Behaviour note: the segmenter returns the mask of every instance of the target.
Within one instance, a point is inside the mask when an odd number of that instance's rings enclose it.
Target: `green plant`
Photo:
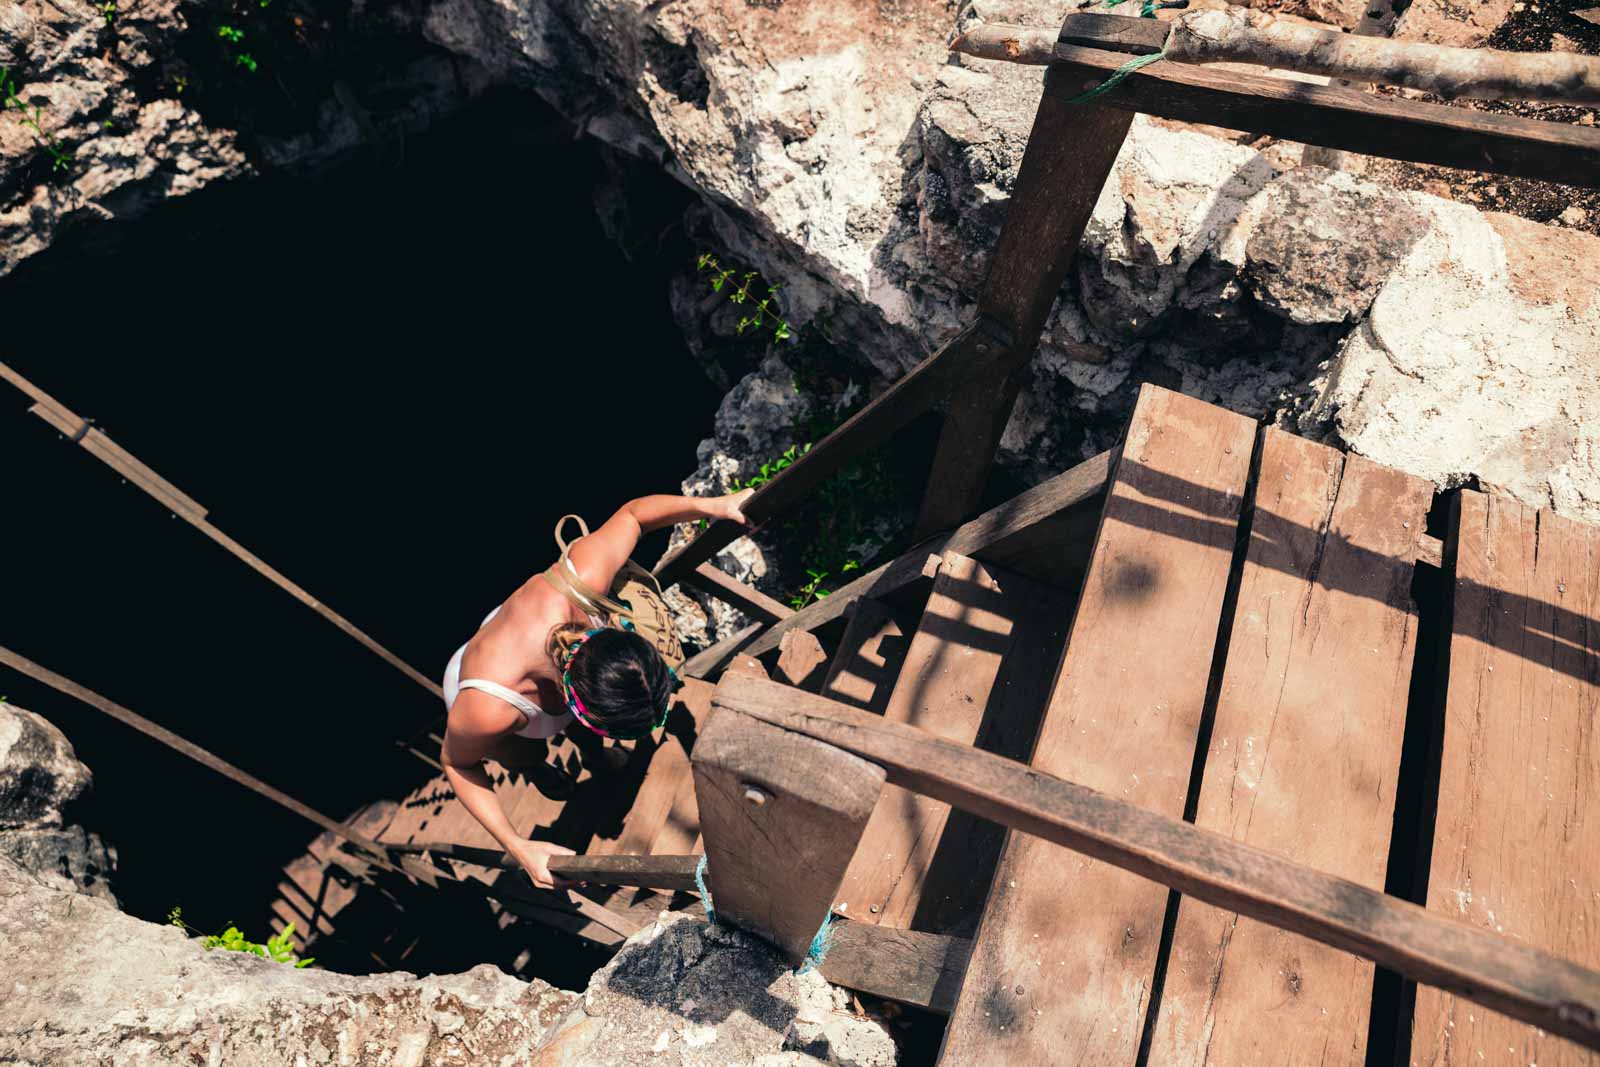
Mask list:
[[[822,582],[830,576],[830,572],[806,568],[810,580],[790,597],[789,603],[796,611],[804,608],[814,600],[826,598],[832,591],[822,587]],[[858,560],[848,559],[840,567],[840,576],[861,568]]]
[[[205,935],[189,926],[182,918],[181,907],[174,907],[169,914],[168,921],[192,936],[201,936],[203,947],[208,950],[219,948],[230,951],[246,952],[280,963],[292,964],[297,969],[313,965],[314,957],[298,959],[294,954],[291,940],[296,926],[293,922],[288,923],[283,930],[269,938],[264,944],[249,941],[238,928],[230,923],[220,935]]]
[[[117,4],[112,0],[105,0],[107,1],[98,7],[108,27],[114,25],[118,11]]]
[[[22,124],[33,131],[36,138],[52,157],[52,171],[62,171],[71,166],[75,159],[74,154],[61,146],[57,138],[43,130],[40,122],[43,106],[35,105],[30,113],[18,94],[17,84],[6,67],[0,67],[0,94],[4,99],[3,109],[16,110],[20,115]]]
[[[243,30],[226,24],[218,27],[218,34],[219,38],[234,44],[240,43],[244,38],[245,34]]]
[[[736,490],[757,489],[767,484],[775,477],[809,452],[813,444],[808,442],[801,446],[792,445],[777,458],[761,465],[756,475],[736,484]]]
[[[739,276],[740,284],[735,288],[730,285],[737,272],[722,266],[716,256],[710,253],[700,253],[697,262],[697,271],[710,271],[709,280],[713,292],[721,293],[727,287],[730,302],[751,306],[752,313],[741,318],[737,326],[737,332],[742,335],[748,328],[770,325],[774,331],[774,340],[789,340],[793,335],[788,322],[777,313],[775,297],[782,284],[768,285],[763,282],[767,296],[758,300],[751,287],[760,280],[757,272],[749,271]]]

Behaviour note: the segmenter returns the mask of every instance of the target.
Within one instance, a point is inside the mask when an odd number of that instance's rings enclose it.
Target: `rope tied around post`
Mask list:
[[[831,912],[826,915],[813,938],[805,958],[797,969],[797,973],[803,973],[821,966],[833,943],[833,917]],[[707,858],[702,854],[696,867],[694,877],[709,924],[717,924],[712,897],[706,882]]]
[[[1105,81],[1081,94],[1066,101],[1070,105],[1089,103],[1114,89],[1135,72],[1165,58],[1173,38],[1170,32],[1160,52],[1136,57],[1115,70]],[[1154,19],[1158,9],[1173,7],[1187,7],[1187,0],[1159,2],[1155,0],[1143,0],[1141,17]],[[1116,7],[1128,0],[1105,0],[1106,7]]]

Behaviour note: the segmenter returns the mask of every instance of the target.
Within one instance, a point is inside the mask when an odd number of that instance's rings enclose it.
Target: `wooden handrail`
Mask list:
[[[371,858],[387,868],[387,862],[373,857],[382,855],[380,846],[370,839],[355,833],[340,823],[163,727],[100,695],[4,647],[0,647],[0,663],[112,717],[233,781],[359,848]]]
[[[776,683],[745,675],[728,675],[718,687],[712,703],[726,730],[730,713],[826,743],[884,767],[889,782],[1148,878],[1202,901],[1348,951],[1423,983],[1437,986],[1592,1049],[1600,1049],[1600,973],[1535,948],[1182,821],[1167,817],[993,754],[940,739],[906,725]]]
[[[878,444],[937,403],[949,396],[961,383],[981,373],[1006,355],[1011,341],[1004,326],[981,316],[821,441],[804,456],[754,493],[743,509],[752,525],[764,524],[788,509],[845,465]],[[666,554],[653,571],[664,587],[678,581],[748,531],[737,523],[721,520],[675,551]]]
[[[52,426],[219,545],[442,701],[440,685],[419,672],[356,626],[210,523],[207,511],[112,440],[108,436],[7,365],[0,363],[0,376],[36,402],[28,410]]]
[[[695,871],[701,857],[694,855],[649,855],[629,854],[595,855],[576,854],[551,857],[547,865],[551,873],[563,879],[607,885],[655,889],[673,892],[692,892],[696,890]],[[520,864],[502,850],[439,842],[400,844],[386,844],[382,846],[395,853],[416,855],[427,854],[437,858],[456,860],[494,869],[517,870]]]

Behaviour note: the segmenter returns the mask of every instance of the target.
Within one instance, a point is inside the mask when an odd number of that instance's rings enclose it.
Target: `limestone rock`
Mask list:
[[[1364,315],[1395,265],[1428,229],[1425,217],[1399,194],[1371,185],[1360,185],[1342,173],[1320,173],[1310,168],[1289,173],[1274,183],[1247,245],[1248,275],[1252,291],[1261,305],[1296,323],[1351,323]]]
[[[1482,45],[1511,13],[1515,0],[1474,0],[1470,3],[1458,3],[1453,0],[1414,0],[1395,23],[1394,36],[1398,39],[1461,47],[1476,47]]]
[[[0,703],[0,831],[28,828],[60,828],[63,824],[62,807],[89,788],[92,778],[89,769],[77,759],[70,743],[62,732],[40,715],[8,703]]]
[[[0,856],[5,856],[57,889],[81,891],[115,902],[110,882],[116,867],[116,853],[98,837],[82,828],[64,826],[63,808],[91,787],[91,771],[77,759],[68,738],[42,716],[7,703],[0,703]]]
[[[1413,194],[1410,200],[1428,216],[1429,230],[1394,267],[1361,327],[1348,338],[1323,385],[1314,415],[1332,420],[1340,440],[1353,450],[1450,486],[1476,476],[1487,489],[1591,522],[1600,521],[1599,457],[1593,432],[1600,407],[1600,239]]]
[[[535,1067],[575,1067],[604,1064],[610,1067],[712,1067],[800,1067],[811,1063],[847,1067],[889,1067],[897,1061],[892,1039],[878,1024],[848,1012],[848,998],[813,971],[798,974],[768,945],[733,929],[707,924],[687,916],[668,914],[630,939],[611,963],[594,975],[585,994],[555,1029],[534,1063]]]
[[[206,949],[174,927],[150,924],[122,914],[107,903],[51,887],[0,856],[0,943],[7,945],[5,1011],[0,1014],[0,1062],[110,1064],[226,1063],[233,1067],[273,1067],[303,1064],[523,1064],[577,996],[537,981],[527,984],[485,964],[461,975],[417,978],[403,972],[363,978],[292,967],[246,954]]]

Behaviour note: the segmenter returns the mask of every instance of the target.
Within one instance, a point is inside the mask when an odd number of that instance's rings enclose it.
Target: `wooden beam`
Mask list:
[[[681,575],[680,581],[731,605],[750,617],[762,622],[771,623],[795,614],[793,609],[752,586],[737,580],[708,561]]]
[[[1072,507],[1090,502],[1105,493],[1117,453],[1114,449],[1098,455],[1018,495],[948,533],[928,539],[772,627],[748,647],[750,654],[760,656],[778,647],[783,634],[792,629],[813,630],[843,615],[851,604],[863,597],[882,597],[924,578],[924,567],[929,557],[953,552],[1030,573],[1024,559],[1041,547],[1026,537],[1029,531]],[[1056,544],[1054,553],[1088,561],[1092,537],[1079,544]]]
[[[1098,106],[1288,138],[1371,155],[1590,187],[1600,187],[1600,129],[1369,94],[1353,89],[1161,61],[1141,69],[1096,101]],[[1100,83],[1127,61],[1127,53],[1058,43],[1052,68],[1062,76],[1046,80],[1045,94],[1069,99]]]
[[[919,538],[954,526],[975,512],[1020,388],[1019,372],[1032,356],[1101,191],[1125,139],[1133,114],[1118,109],[1075,105],[1047,92],[1041,99],[979,300],[979,313],[1006,325],[1012,341],[1003,358],[952,396],[914,533]]]
[[[808,494],[846,464],[871,449],[964,384],[976,378],[1005,354],[1011,341],[1005,327],[980,317],[812,448],[807,454],[756,491],[743,508],[747,519],[757,526],[771,519]],[[663,586],[673,584],[747,531],[744,526],[722,519],[684,546],[664,557],[653,572]]]
[[[1287,860],[1279,856],[1035,770],[1024,764],[928,736],[914,728],[758,678],[726,678],[714,695],[715,721],[730,712],[833,746],[882,766],[891,782],[1148,878],[1202,901],[1319,940],[1591,1048],[1600,1050],[1600,974],[1535,948],[1424,910],[1416,905]]]
[[[753,622],[743,629],[689,658],[679,670],[680,677],[701,679],[713,677],[724,668],[729,661],[757,639],[766,625],[760,622]]]
[[[4,363],[0,363],[0,376],[36,401],[29,410],[77,444],[246,564],[442,701],[443,697],[439,684],[416,670],[355,625],[269,565],[210,523],[205,509],[138,460],[103,433]]]
[[[844,873],[884,784],[884,769],[836,748],[742,716],[713,714],[696,742],[692,758],[707,865],[707,879],[718,921],[728,922],[768,939],[796,965],[804,960],[820,926],[829,915]],[[723,682],[757,681],[803,695],[801,690],[731,671]]]
[[[558,877],[572,881],[592,882],[601,885],[649,888],[675,892],[695,892],[694,871],[701,857],[627,854],[589,855],[551,856],[548,869]],[[422,842],[401,845],[384,843],[383,847],[392,852],[404,854],[427,854],[440,859],[451,859],[493,869],[520,870],[520,865],[501,850],[438,842]]]
[[[382,857],[382,849],[377,843],[350,830],[342,824],[150,720],[4,647],[0,647],[0,663],[112,717],[189,758],[205,766],[372,855]],[[373,859],[379,866],[393,870],[386,860]]]

